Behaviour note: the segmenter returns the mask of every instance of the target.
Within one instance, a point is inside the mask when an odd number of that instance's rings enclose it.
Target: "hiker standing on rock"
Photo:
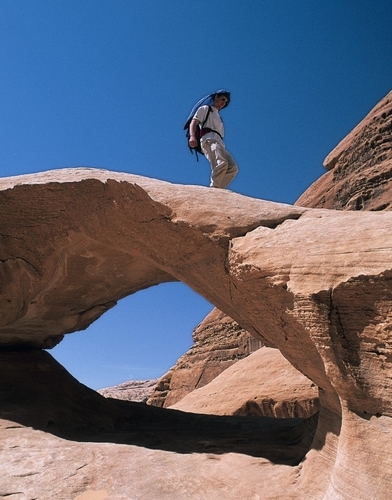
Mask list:
[[[211,169],[211,176],[210,187],[221,188],[226,188],[236,175],[238,171],[237,165],[233,157],[226,149],[223,141],[224,131],[223,122],[218,112],[230,103],[230,92],[222,89],[204,98],[197,103],[192,110],[192,116],[188,120],[184,128],[189,127],[188,135],[189,139],[188,143],[190,148],[200,152],[205,155],[210,163]]]

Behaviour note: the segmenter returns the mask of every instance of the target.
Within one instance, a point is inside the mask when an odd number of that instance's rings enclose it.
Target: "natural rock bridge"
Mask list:
[[[167,460],[170,485],[160,486],[161,498],[213,498],[215,481],[226,481],[228,498],[315,498],[338,499],[387,498],[391,484],[392,412],[392,315],[392,212],[349,212],[306,208],[252,199],[231,192],[195,186],[182,186],[137,176],[94,169],[65,169],[0,180],[0,186],[1,364],[1,416],[6,423],[1,428],[3,462],[11,460],[0,495],[16,494],[29,489],[20,478],[17,488],[13,479],[20,471],[15,461],[19,451],[11,447],[18,435],[12,421],[41,430],[18,429],[25,453],[37,453],[38,442],[66,456],[72,445],[74,462],[87,452],[87,443],[61,442],[54,435],[82,441],[101,441],[130,444],[127,449],[121,448],[122,463],[139,464],[131,478],[143,492],[140,468],[151,467],[150,482],[158,474],[157,462]],[[59,343],[67,333],[85,328],[122,298],[146,287],[169,281],[182,281],[235,320],[250,333],[277,348],[299,370],[319,386],[320,414],[295,425],[271,420],[252,449],[224,448],[219,451],[246,453],[229,462],[204,470],[214,448],[203,450],[200,439],[207,424],[203,416],[193,417],[179,412],[104,400],[66,377],[43,350]],[[109,491],[114,480],[96,478],[100,459],[89,460],[90,476],[63,485],[51,498],[71,498],[86,488]],[[186,436],[179,442],[149,437],[154,429],[168,435],[168,428],[187,421],[199,426],[200,437],[186,450]],[[118,481],[130,474],[120,465],[112,471],[117,482],[110,498],[130,498],[131,486]],[[254,472],[255,457],[264,457],[264,463],[282,464]],[[174,496],[183,483],[182,474],[188,478],[187,496]],[[215,430],[206,440],[218,439],[220,425],[210,417]],[[204,496],[197,496],[197,482],[204,479]],[[98,457],[103,443],[92,443]],[[140,456],[140,446],[149,448],[148,455]],[[97,414],[84,422],[81,413]],[[150,498],[156,498],[150,484]],[[50,401],[56,392],[56,405]],[[51,477],[46,465],[47,481]]]

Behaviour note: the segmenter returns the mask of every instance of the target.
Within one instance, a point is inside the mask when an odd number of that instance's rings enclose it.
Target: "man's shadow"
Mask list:
[[[201,415],[154,407],[145,404],[106,398],[80,383],[66,371],[48,352],[40,350],[0,352],[0,418],[49,433],[68,440],[84,442],[101,442],[131,445],[180,453],[204,453],[221,454],[234,452],[265,458],[276,464],[296,465],[301,462],[311,445],[317,425],[318,414],[306,419],[280,419],[261,417]]]

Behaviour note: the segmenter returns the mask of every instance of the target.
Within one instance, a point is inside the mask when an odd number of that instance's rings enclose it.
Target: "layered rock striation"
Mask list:
[[[283,418],[311,417],[318,412],[318,387],[294,368],[281,354],[277,349],[262,347],[245,358],[234,363],[211,381],[209,384],[191,392],[170,408],[188,412],[217,415],[238,415]]]
[[[236,322],[215,307],[192,333],[193,342],[192,346],[164,376],[160,378],[148,400],[148,404],[161,407],[168,407],[176,403],[189,393],[208,384],[217,376],[239,360],[244,358],[261,347],[263,343],[256,339],[243,329]]]
[[[328,171],[306,190],[297,201],[295,205],[343,210],[364,210],[383,211],[392,209],[391,199],[392,185],[392,90],[371,110],[368,114],[336,147],[325,159],[324,166]]]

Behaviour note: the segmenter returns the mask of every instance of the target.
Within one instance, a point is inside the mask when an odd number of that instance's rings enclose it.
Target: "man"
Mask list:
[[[210,163],[211,167],[211,176],[210,187],[225,189],[236,175],[238,171],[237,165],[233,157],[226,149],[223,141],[224,131],[223,122],[218,112],[229,104],[230,93],[218,93],[213,96],[213,102],[212,106],[204,105],[198,108],[192,119],[190,126],[190,132],[189,145],[192,149],[197,146],[196,132],[196,128],[202,126],[200,133],[201,138],[200,142],[202,151]]]

